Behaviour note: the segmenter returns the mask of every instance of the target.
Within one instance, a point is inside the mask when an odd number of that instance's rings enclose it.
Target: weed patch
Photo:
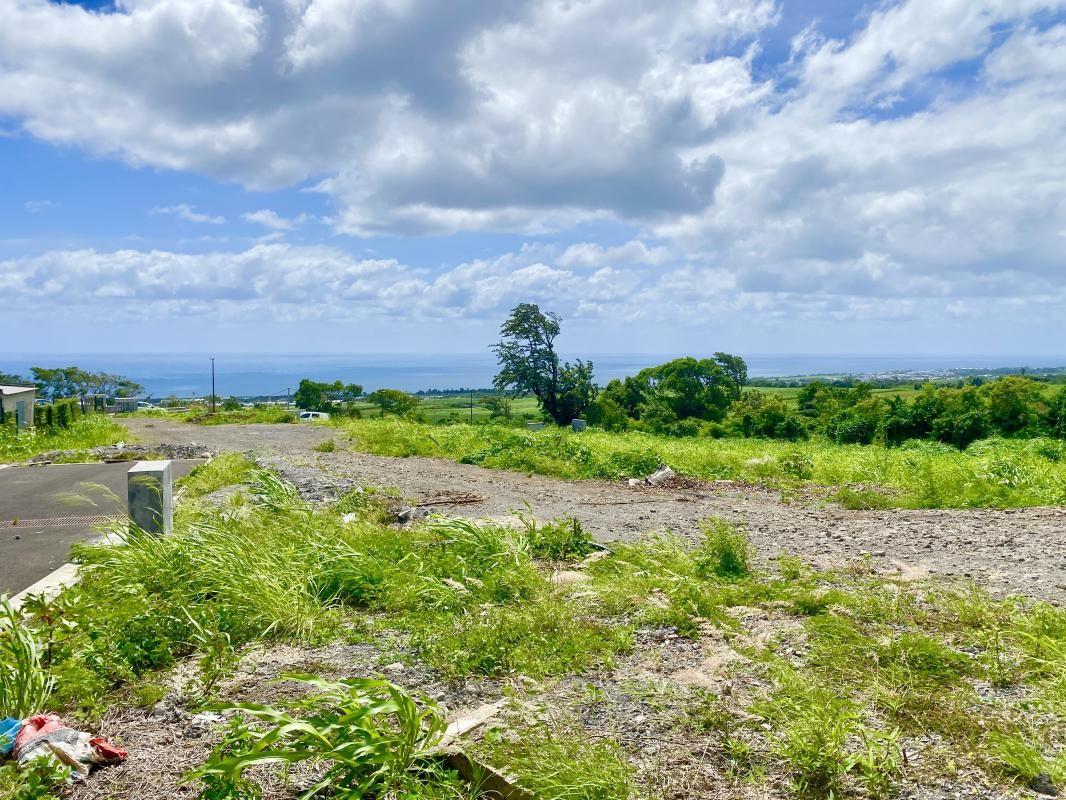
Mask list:
[[[61,450],[86,450],[97,447],[115,444],[129,438],[129,431],[104,414],[91,414],[74,420],[67,428],[58,427],[44,432],[30,432],[16,433],[12,426],[0,426],[0,463],[23,461],[43,453]]]
[[[340,421],[357,449],[381,455],[438,457],[484,466],[571,479],[645,476],[666,462],[682,475],[705,480],[732,479],[786,489],[807,484],[839,488],[833,498],[852,509],[897,508],[1015,507],[1066,504],[1066,459],[1049,459],[1046,453],[1059,453],[1059,445],[1051,440],[985,440],[963,451],[933,442],[915,441],[891,449],[878,445],[847,445],[816,437],[804,442],[751,439],[676,438],[633,431],[616,433],[590,429],[577,434],[561,427],[530,432],[495,424],[436,426],[395,418]]]

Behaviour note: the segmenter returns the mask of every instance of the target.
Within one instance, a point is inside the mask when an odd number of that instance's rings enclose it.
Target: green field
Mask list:
[[[726,479],[746,481],[788,489],[806,485],[832,487],[833,496],[851,507],[911,507],[915,508],[1014,507],[1066,504],[1066,442],[1050,439],[984,440],[963,451],[937,443],[917,441],[893,449],[878,445],[838,445],[820,437],[794,443],[779,440],[658,436],[641,432],[611,433],[591,429],[581,433],[554,427],[530,433],[514,426],[461,424],[436,426],[391,418],[336,421],[349,435],[354,449],[382,455],[439,457],[489,467],[575,479],[644,476],[664,462],[683,475],[707,480]]]

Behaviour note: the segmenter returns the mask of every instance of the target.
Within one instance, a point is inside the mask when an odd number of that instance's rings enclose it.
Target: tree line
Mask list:
[[[0,383],[34,385],[42,397],[54,401],[61,398],[80,397],[92,394],[99,394],[111,398],[118,396],[139,396],[145,391],[143,386],[127,377],[110,373],[87,371],[75,366],[56,368],[31,367],[32,380],[27,380],[21,376],[8,373],[0,373]]]
[[[607,430],[644,430],[660,434],[778,438],[796,440],[822,434],[839,443],[870,444],[877,440],[893,446],[912,439],[931,439],[964,448],[976,440],[992,436],[1017,437],[1053,436],[1066,439],[1066,385],[1049,399],[1044,384],[1024,376],[1008,375],[985,383],[975,380],[958,388],[925,384],[911,403],[898,396],[888,399],[873,394],[875,385],[864,383],[842,386],[814,380],[803,385],[794,404],[766,392],[748,388],[747,365],[741,357],[718,351],[711,359],[678,358],[599,388],[594,382],[592,361],[561,362],[554,347],[561,330],[561,317],[527,302],[516,307],[501,327],[501,338],[494,348],[500,367],[493,386],[514,396],[533,394],[545,416],[561,426],[579,417]]]

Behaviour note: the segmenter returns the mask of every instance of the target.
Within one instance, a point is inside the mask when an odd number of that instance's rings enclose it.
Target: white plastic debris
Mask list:
[[[645,483],[648,485],[655,486],[660,484],[675,476],[676,474],[669,466],[663,465],[656,471],[645,479]]]

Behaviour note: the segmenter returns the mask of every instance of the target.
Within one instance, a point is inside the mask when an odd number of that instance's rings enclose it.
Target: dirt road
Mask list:
[[[529,505],[538,519],[573,515],[601,541],[631,539],[652,531],[669,531],[692,538],[698,535],[700,521],[715,515],[746,524],[760,556],[767,559],[785,551],[821,566],[837,566],[868,557],[879,571],[899,571],[906,577],[934,575],[971,579],[998,594],[1017,593],[1059,604],[1066,602],[1066,508],[1037,508],[1013,510],[924,510],[850,511],[831,504],[781,502],[776,492],[714,485],[680,491],[633,490],[620,482],[559,480],[422,458],[388,458],[346,451],[336,428],[300,425],[248,425],[196,426],[165,420],[129,419],[123,422],[144,442],[180,444],[194,441],[212,450],[250,451],[272,460],[303,488],[321,493],[332,484],[340,490],[359,485],[394,486],[410,498],[430,498],[442,492],[470,492],[486,498],[479,504],[440,508],[450,514],[476,517],[503,514]],[[329,438],[338,439],[337,452],[315,453],[313,446]]]

